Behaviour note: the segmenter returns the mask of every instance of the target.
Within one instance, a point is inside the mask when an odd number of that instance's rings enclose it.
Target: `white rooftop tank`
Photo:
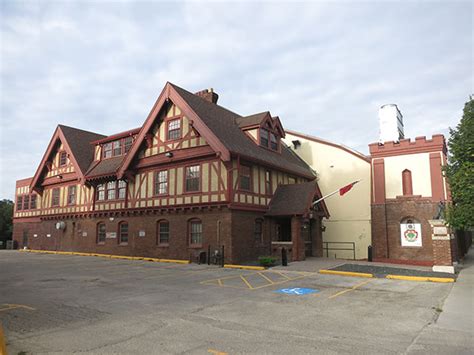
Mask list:
[[[386,104],[381,106],[378,112],[379,120],[379,142],[383,143],[387,141],[398,141],[404,138],[404,134],[403,117],[401,113],[396,104]]]

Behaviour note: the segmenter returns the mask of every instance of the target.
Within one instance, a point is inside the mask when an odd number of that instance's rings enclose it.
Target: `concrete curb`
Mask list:
[[[189,260],[167,259],[152,258],[142,257],[137,257],[117,255],[102,254],[94,253],[72,252],[53,251],[41,250],[23,249],[19,249],[19,251],[24,252],[38,253],[51,254],[64,255],[87,256],[102,257],[112,259],[135,260],[140,260],[157,262],[172,263],[185,264],[189,264],[190,262]]]
[[[399,275],[387,275],[386,278],[389,279],[404,280],[408,281],[429,282],[447,283],[451,283],[455,282],[455,278],[450,278],[430,277],[413,276]]]
[[[320,272],[318,273],[323,274],[335,275],[344,276],[357,277],[368,278],[372,278],[375,276],[372,274],[366,273],[352,272],[340,271],[332,270],[322,269],[318,271]]]
[[[224,268],[238,269],[249,270],[255,270],[260,271],[265,270],[265,267],[257,266],[250,266],[240,265],[228,264],[224,264]]]

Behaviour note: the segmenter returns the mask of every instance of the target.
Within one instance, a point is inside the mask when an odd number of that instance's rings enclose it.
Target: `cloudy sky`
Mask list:
[[[378,140],[377,109],[384,103],[397,103],[404,116],[405,134],[409,137],[445,133],[460,120],[463,105],[473,90],[473,6],[471,2],[353,2],[343,1],[321,2],[236,2],[80,1],[1,1],[0,6],[0,140],[0,198],[13,198],[15,180],[33,175],[56,126],[60,123],[105,134],[110,134],[140,126],[167,80],[194,92],[212,86],[220,96],[220,104],[244,115],[268,110],[282,119],[283,126],[347,145],[367,154],[367,144]]]

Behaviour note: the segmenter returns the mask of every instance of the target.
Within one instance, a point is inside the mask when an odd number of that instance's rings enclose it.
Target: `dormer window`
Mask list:
[[[270,145],[272,150],[278,150],[278,140],[276,135],[272,133],[270,135]]]
[[[123,142],[124,148],[124,152],[127,153],[131,148],[133,142],[133,138],[130,136],[125,138],[124,138]]]
[[[121,147],[121,141],[119,140],[112,142],[113,156],[116,156],[121,155],[122,150]]]
[[[260,131],[260,145],[264,147],[269,147],[269,133],[267,129],[261,128]]]
[[[108,158],[112,157],[112,143],[105,143],[103,147],[103,156],[104,158]]]
[[[129,136],[124,138],[113,141],[112,142],[104,143],[102,148],[103,150],[103,158],[109,158],[126,154],[131,148],[133,141],[133,136]]]

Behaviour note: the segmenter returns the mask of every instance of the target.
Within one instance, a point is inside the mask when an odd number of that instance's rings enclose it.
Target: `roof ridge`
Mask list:
[[[104,137],[108,137],[107,136],[100,133],[93,132],[78,128],[69,126],[62,124],[58,124],[58,127],[62,129],[63,128],[71,129],[74,130],[82,132],[96,135],[100,135]]]

